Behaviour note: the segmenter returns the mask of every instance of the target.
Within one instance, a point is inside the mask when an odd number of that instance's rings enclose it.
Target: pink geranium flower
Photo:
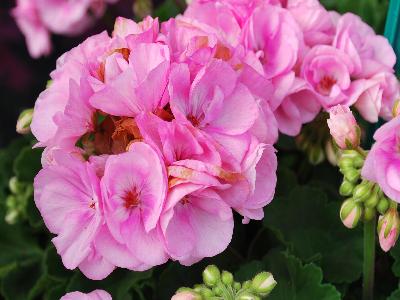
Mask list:
[[[103,204],[100,189],[100,181],[92,165],[78,157],[58,150],[54,155],[54,164],[46,167],[39,172],[34,181],[35,202],[48,229],[57,236],[52,240],[66,268],[71,269],[78,267],[89,277],[93,279],[103,279],[115,269],[113,265],[96,254],[94,241],[103,222]],[[93,262],[100,262],[97,266],[97,273],[92,272]]]
[[[132,144],[128,152],[122,154],[110,156],[105,165],[104,176],[101,182],[105,203],[104,210],[108,229],[104,229],[98,242],[102,254],[109,260],[118,266],[138,270],[146,269],[164,263],[168,258],[164,246],[158,223],[165,199],[167,190],[167,179],[165,167],[157,153],[147,144],[139,142]],[[124,255],[114,255],[120,252]]]

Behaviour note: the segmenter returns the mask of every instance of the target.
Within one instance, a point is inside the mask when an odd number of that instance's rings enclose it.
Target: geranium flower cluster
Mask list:
[[[33,0],[32,0],[16,0],[16,7],[11,12],[18,26],[24,35],[30,55],[34,58],[50,54],[52,48],[51,43],[51,33],[65,35],[75,35],[80,33],[88,27],[97,18],[102,16],[105,10],[107,3],[114,3],[119,0]]]
[[[348,106],[355,104],[366,118],[372,119],[370,106],[375,107],[374,118],[385,113],[399,89],[392,70],[395,60],[394,54],[388,43],[358,18],[350,14],[342,16],[328,12],[316,1],[193,1],[184,14],[161,24],[150,16],[140,23],[118,17],[111,37],[105,32],[91,37],[58,59],[56,70],[51,73],[52,83],[39,97],[35,106],[31,128],[41,147],[45,147],[42,161],[43,167],[34,182],[36,204],[49,230],[57,236],[52,240],[68,269],[78,268],[90,279],[103,279],[116,267],[141,271],[164,263],[169,259],[188,265],[222,252],[231,241],[234,224],[232,211],[243,215],[243,222],[263,219],[263,209],[273,198],[276,182],[277,158],[273,147],[279,131],[291,135],[298,134],[303,123],[311,121],[323,107],[328,108],[339,103]]]

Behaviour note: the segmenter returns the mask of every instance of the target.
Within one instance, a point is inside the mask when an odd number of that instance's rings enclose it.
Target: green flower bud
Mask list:
[[[353,199],[357,202],[362,202],[368,198],[371,194],[372,183],[367,181],[363,181],[363,182],[355,187],[353,193]]]
[[[252,290],[258,294],[269,294],[273,289],[276,285],[277,283],[274,279],[272,274],[268,272],[262,272],[258,274],[253,278],[251,285]]]
[[[12,194],[17,194],[22,191],[22,184],[18,181],[17,177],[13,176],[9,181],[9,188]]]
[[[18,120],[16,125],[16,129],[17,133],[22,134],[28,134],[30,131],[30,127],[32,120],[33,113],[33,109],[26,109],[19,115]]]
[[[241,283],[237,282],[235,282],[234,281],[233,286],[235,290],[235,291],[239,291],[241,288]]]
[[[349,181],[348,181],[345,179],[342,183],[339,189],[339,194],[343,196],[348,196],[352,195],[355,185]]]
[[[221,274],[217,266],[213,265],[209,265],[203,272],[203,281],[207,286],[212,287],[216,285],[220,280]]]
[[[384,197],[380,198],[376,208],[377,208],[377,210],[381,215],[385,214],[388,209],[390,204],[389,200],[386,197],[382,196]]]
[[[362,207],[351,198],[343,202],[343,203],[340,210],[340,217],[342,221],[343,224],[348,228],[355,228],[358,223],[360,219],[362,214]]]
[[[325,158],[325,154],[324,149],[323,149],[319,146],[312,146],[308,151],[308,156],[309,162],[313,165],[317,165],[324,161]]]
[[[194,291],[200,293],[203,288],[205,288],[207,287],[203,284],[195,284],[193,288]]]
[[[240,294],[240,296],[236,298],[239,300],[257,300],[261,299],[261,298],[249,292],[243,292],[245,293]]]
[[[375,186],[373,192],[372,190],[372,194],[366,199],[364,204],[366,207],[375,208],[377,205],[379,201],[379,196],[378,192],[379,188],[378,186]]]
[[[213,297],[214,295],[213,291],[212,290],[207,288],[203,288],[200,292],[201,295],[206,298]]]
[[[355,157],[353,161],[353,166],[358,169],[362,168],[364,164],[364,160],[365,161],[363,157],[361,155],[359,156]]]
[[[365,207],[363,212],[364,214],[364,220],[367,221],[371,221],[374,217],[376,213],[376,212],[375,208],[371,207]]]
[[[349,169],[342,170],[343,172],[344,177],[350,182],[352,183],[356,183],[360,178],[361,172],[360,170],[357,170],[353,168],[349,168]]]
[[[339,160],[338,165],[340,168],[341,169],[345,170],[346,169],[353,168],[353,158],[347,157],[342,155],[341,159]]]
[[[251,282],[252,281],[248,280],[244,282],[243,281],[242,288],[245,289],[249,289],[251,286]]]
[[[215,286],[212,288],[212,292],[213,292],[215,296],[221,296],[223,295],[223,291],[221,287],[219,286]]]
[[[234,279],[232,273],[225,271],[223,271],[221,277],[222,282],[226,285],[228,286],[232,286]]]

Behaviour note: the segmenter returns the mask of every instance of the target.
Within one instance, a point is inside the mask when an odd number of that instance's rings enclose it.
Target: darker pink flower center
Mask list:
[[[124,203],[124,207],[127,209],[132,209],[138,207],[140,204],[139,195],[136,189],[131,190],[127,191],[123,197]]]
[[[320,80],[319,84],[319,88],[320,92],[325,94],[329,94],[334,84],[335,85],[337,82],[337,80],[331,76],[327,75],[326,75]]]

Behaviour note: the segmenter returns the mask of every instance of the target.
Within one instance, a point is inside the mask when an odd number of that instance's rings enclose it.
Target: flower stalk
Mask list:
[[[376,219],[375,215],[372,220],[364,222],[364,251],[363,274],[363,300],[373,300],[374,294],[374,283],[375,261],[375,243],[376,235],[375,237]]]

